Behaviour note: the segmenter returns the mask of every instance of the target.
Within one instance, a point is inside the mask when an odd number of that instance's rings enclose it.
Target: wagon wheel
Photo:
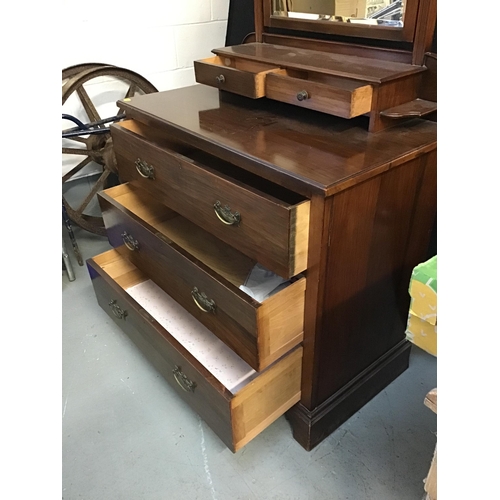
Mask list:
[[[106,66],[114,66],[109,64],[101,63],[84,63],[82,64],[74,65],[66,68],[62,70],[62,81],[64,85],[66,80],[77,75],[86,70]]]
[[[101,174],[86,196],[72,207],[63,194],[63,202],[71,220],[84,229],[96,234],[106,235],[102,217],[89,214],[87,209],[99,191],[106,187],[116,171],[111,136],[106,124],[111,121],[116,121],[118,116],[124,114],[123,110],[118,108],[116,101],[136,95],[157,92],[156,88],[147,80],[140,75],[127,69],[96,63],[90,63],[70,67],[63,71],[62,100],[63,110],[69,99],[73,106],[78,105],[80,116],[70,114],[85,124],[92,123],[94,131],[99,128],[103,133],[86,133],[79,131],[75,136],[63,138],[62,158],[74,162],[62,177],[63,184],[71,179],[88,165],[100,165]],[[100,86],[108,87],[108,91],[90,97],[90,88],[96,89]],[[63,135],[73,129],[79,129],[65,121]],[[109,89],[114,89],[111,93],[114,98],[106,100]],[[117,86],[124,87],[120,90],[116,90]],[[106,114],[101,110],[106,106]]]

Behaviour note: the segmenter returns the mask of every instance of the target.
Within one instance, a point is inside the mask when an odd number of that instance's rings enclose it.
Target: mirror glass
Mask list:
[[[287,17],[297,19],[327,21],[343,23],[352,23],[393,27],[403,27],[405,1],[401,0],[273,0],[273,16]]]

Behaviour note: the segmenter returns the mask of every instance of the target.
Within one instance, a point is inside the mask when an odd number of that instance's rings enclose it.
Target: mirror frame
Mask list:
[[[383,26],[376,26],[358,25],[354,23],[348,23],[321,21],[304,20],[272,15],[272,4],[273,0],[255,0],[256,4],[256,12],[262,12],[263,28],[273,28],[316,33],[337,35],[353,37],[404,42],[413,42],[415,37],[420,4],[424,4],[433,0],[406,0],[406,8],[403,28],[399,28]],[[261,11],[258,7],[257,3],[261,3]]]

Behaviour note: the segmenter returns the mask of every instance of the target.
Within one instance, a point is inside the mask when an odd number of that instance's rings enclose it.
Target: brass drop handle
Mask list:
[[[222,207],[220,201],[216,201],[214,205],[214,210],[216,215],[220,221],[227,225],[239,225],[241,221],[241,215],[237,211],[233,213],[229,206]]]
[[[207,313],[215,313],[216,309],[216,305],[215,300],[209,299],[205,293],[199,291],[197,287],[194,287],[191,293],[193,300],[199,309]]]
[[[194,392],[196,386],[196,382],[192,381],[182,372],[181,367],[176,365],[172,371],[175,379],[178,384],[184,391],[189,392]]]
[[[216,79],[217,83],[221,84],[225,83],[225,77],[222,73],[221,75],[216,76]]]
[[[116,300],[112,300],[108,305],[110,306],[114,315],[119,319],[121,319],[125,320],[128,313],[127,311],[123,309],[118,305]]]
[[[136,169],[141,176],[145,178],[147,178],[153,180],[155,179],[154,171],[154,167],[146,162],[138,158],[135,162]]]
[[[139,243],[133,236],[129,234],[125,231],[121,235],[123,241],[125,245],[128,249],[132,251],[139,250]]]
[[[299,92],[298,92],[296,97],[298,101],[305,101],[303,100],[309,99],[309,95],[307,91],[303,90]]]

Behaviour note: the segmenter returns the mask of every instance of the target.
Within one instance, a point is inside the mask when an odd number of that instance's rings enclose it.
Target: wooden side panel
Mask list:
[[[263,28],[263,0],[254,0],[254,14],[255,36],[255,42],[262,42]]]
[[[329,244],[324,277],[323,315],[315,337],[316,364],[314,377],[317,389],[312,398],[312,408],[324,401],[404,339],[405,322],[409,304],[407,289],[412,268],[424,259],[428,239],[412,248],[414,241],[412,233],[430,233],[432,222],[430,215],[436,205],[429,201],[423,209],[421,198],[432,198],[433,194],[423,195],[428,190],[432,190],[433,180],[426,167],[431,155],[425,155],[334,196],[329,231]],[[427,210],[428,216],[422,217]]]
[[[393,107],[415,100],[418,96],[418,90],[422,76],[421,74],[416,74],[391,82],[382,84],[378,87],[374,87],[372,109],[370,115],[369,132],[377,132],[386,128],[394,126],[401,122],[397,120],[381,116],[380,112]]]
[[[422,158],[421,163],[423,171],[421,179],[421,188],[416,191],[415,198],[414,214],[410,224],[408,242],[403,266],[402,275],[408,277],[408,282],[404,280],[401,283],[399,296],[404,303],[399,307],[404,308],[406,303],[409,278],[415,265],[432,256],[428,254],[429,245],[431,238],[434,226],[437,222],[437,149]]]
[[[290,240],[289,244],[290,252],[290,267],[289,272],[290,276],[295,276],[308,267],[307,264],[309,241],[310,201],[306,201],[291,209],[290,214]]]
[[[304,310],[306,278],[301,279],[263,302],[257,311],[257,316],[259,336],[259,344],[261,369],[269,365],[302,341],[304,325]]]
[[[301,392],[301,403],[308,408],[312,408],[317,375],[316,346],[320,339],[316,332],[321,330],[325,280],[323,279],[326,269],[328,237],[333,197],[326,199],[322,196],[314,195],[311,201],[311,211],[307,276],[306,299],[305,303],[304,320],[303,360]]]
[[[437,102],[437,54],[426,53],[424,57],[424,65],[428,68],[425,72],[422,77],[421,85],[418,93],[420,98],[431,101]]]
[[[119,252],[112,250],[96,256],[95,256],[88,265],[89,270],[95,268],[94,263],[107,274],[113,278],[118,287],[125,289],[131,287],[148,279],[146,275],[130,262],[122,257]]]
[[[231,417],[233,428],[235,452],[246,444],[300,400],[301,367],[302,361],[302,348],[300,347],[291,353],[264,372],[256,379],[247,385],[236,394],[231,403]]]
[[[417,65],[422,65],[424,60],[425,52],[429,51],[431,47],[437,16],[437,0],[428,0],[424,2],[420,2],[416,26],[413,48],[412,64]]]

